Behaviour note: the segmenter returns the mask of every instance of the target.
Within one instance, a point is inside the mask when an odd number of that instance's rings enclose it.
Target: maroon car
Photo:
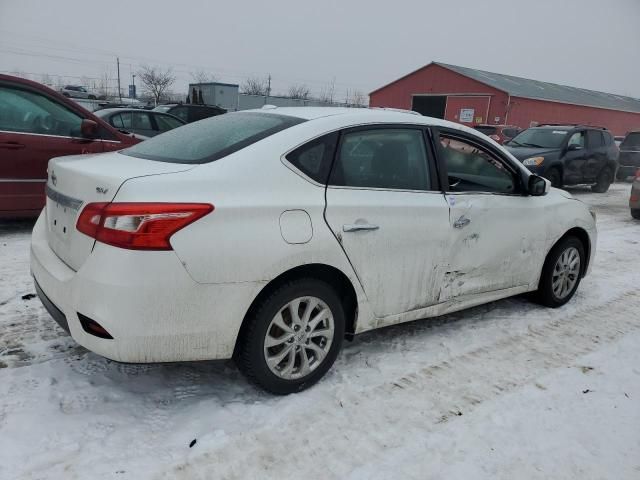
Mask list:
[[[139,138],[119,131],[66,97],[41,84],[21,78],[0,74],[0,218],[38,216],[45,203],[45,183],[47,179],[47,166],[49,159],[60,156],[118,150],[139,142]]]
[[[503,144],[516,136],[523,130],[518,127],[513,125],[495,125],[481,124],[474,127],[475,129],[488,136],[497,142]]]

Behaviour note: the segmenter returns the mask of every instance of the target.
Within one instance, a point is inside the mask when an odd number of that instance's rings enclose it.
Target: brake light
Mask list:
[[[178,231],[214,210],[214,206],[210,204],[194,203],[90,203],[84,208],[79,217],[76,226],[77,230],[95,239],[100,242],[121,248],[139,250],[171,250],[170,237]]]

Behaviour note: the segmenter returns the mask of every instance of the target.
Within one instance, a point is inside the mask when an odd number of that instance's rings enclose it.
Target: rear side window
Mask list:
[[[602,131],[596,130],[587,130],[587,144],[589,148],[598,148],[604,145]]]
[[[338,186],[411,190],[429,190],[430,183],[424,137],[421,129],[381,129],[357,131],[344,134],[341,141],[336,161],[330,177],[330,184]]]
[[[635,150],[640,149],[640,132],[634,132],[628,134],[623,141],[620,146],[620,148],[633,149]]]
[[[155,115],[154,117],[158,126],[159,130],[162,132],[170,130],[178,127],[184,124],[178,120],[168,115]]]
[[[337,142],[339,137],[338,133],[333,133],[314,140],[298,148],[286,156],[287,160],[306,175],[319,183],[326,184],[327,182]]]
[[[300,118],[282,115],[252,112],[238,112],[213,117],[172,130],[120,152],[135,157],[165,162],[187,164],[198,164],[207,163],[224,157],[278,132],[305,121]]]
[[[614,142],[614,141],[613,137],[610,132],[604,131],[603,130],[603,134],[605,145],[609,146],[613,144]]]

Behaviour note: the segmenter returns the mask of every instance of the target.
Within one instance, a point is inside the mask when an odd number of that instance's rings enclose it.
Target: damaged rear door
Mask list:
[[[539,197],[525,196],[521,178],[516,170],[489,145],[458,131],[442,129],[434,134],[443,181],[449,182],[446,198],[450,211],[449,225],[451,238],[447,270],[444,275],[439,297],[440,303],[455,298],[486,293],[511,288],[528,286],[534,276],[533,268],[543,251],[546,228],[543,220],[544,210],[539,204]]]
[[[443,270],[442,260],[446,255],[449,239],[449,211],[443,193],[438,190],[433,159],[427,155],[424,128],[401,125],[357,127],[342,133],[326,193],[326,221],[341,245],[353,267],[375,313],[379,318],[414,310],[436,303]]]

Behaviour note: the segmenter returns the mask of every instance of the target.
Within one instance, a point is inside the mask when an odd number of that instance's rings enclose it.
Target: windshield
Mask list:
[[[189,164],[198,164],[210,162],[226,156],[287,128],[306,121],[300,118],[274,114],[251,112],[241,112],[220,115],[196,122],[168,132],[138,144],[120,152],[129,156],[165,162]]]
[[[635,132],[627,135],[620,145],[620,149],[631,149],[636,150],[640,149],[640,132]]]
[[[508,146],[542,148],[560,148],[569,132],[568,130],[558,130],[547,128],[529,128],[518,135],[507,143]]]

